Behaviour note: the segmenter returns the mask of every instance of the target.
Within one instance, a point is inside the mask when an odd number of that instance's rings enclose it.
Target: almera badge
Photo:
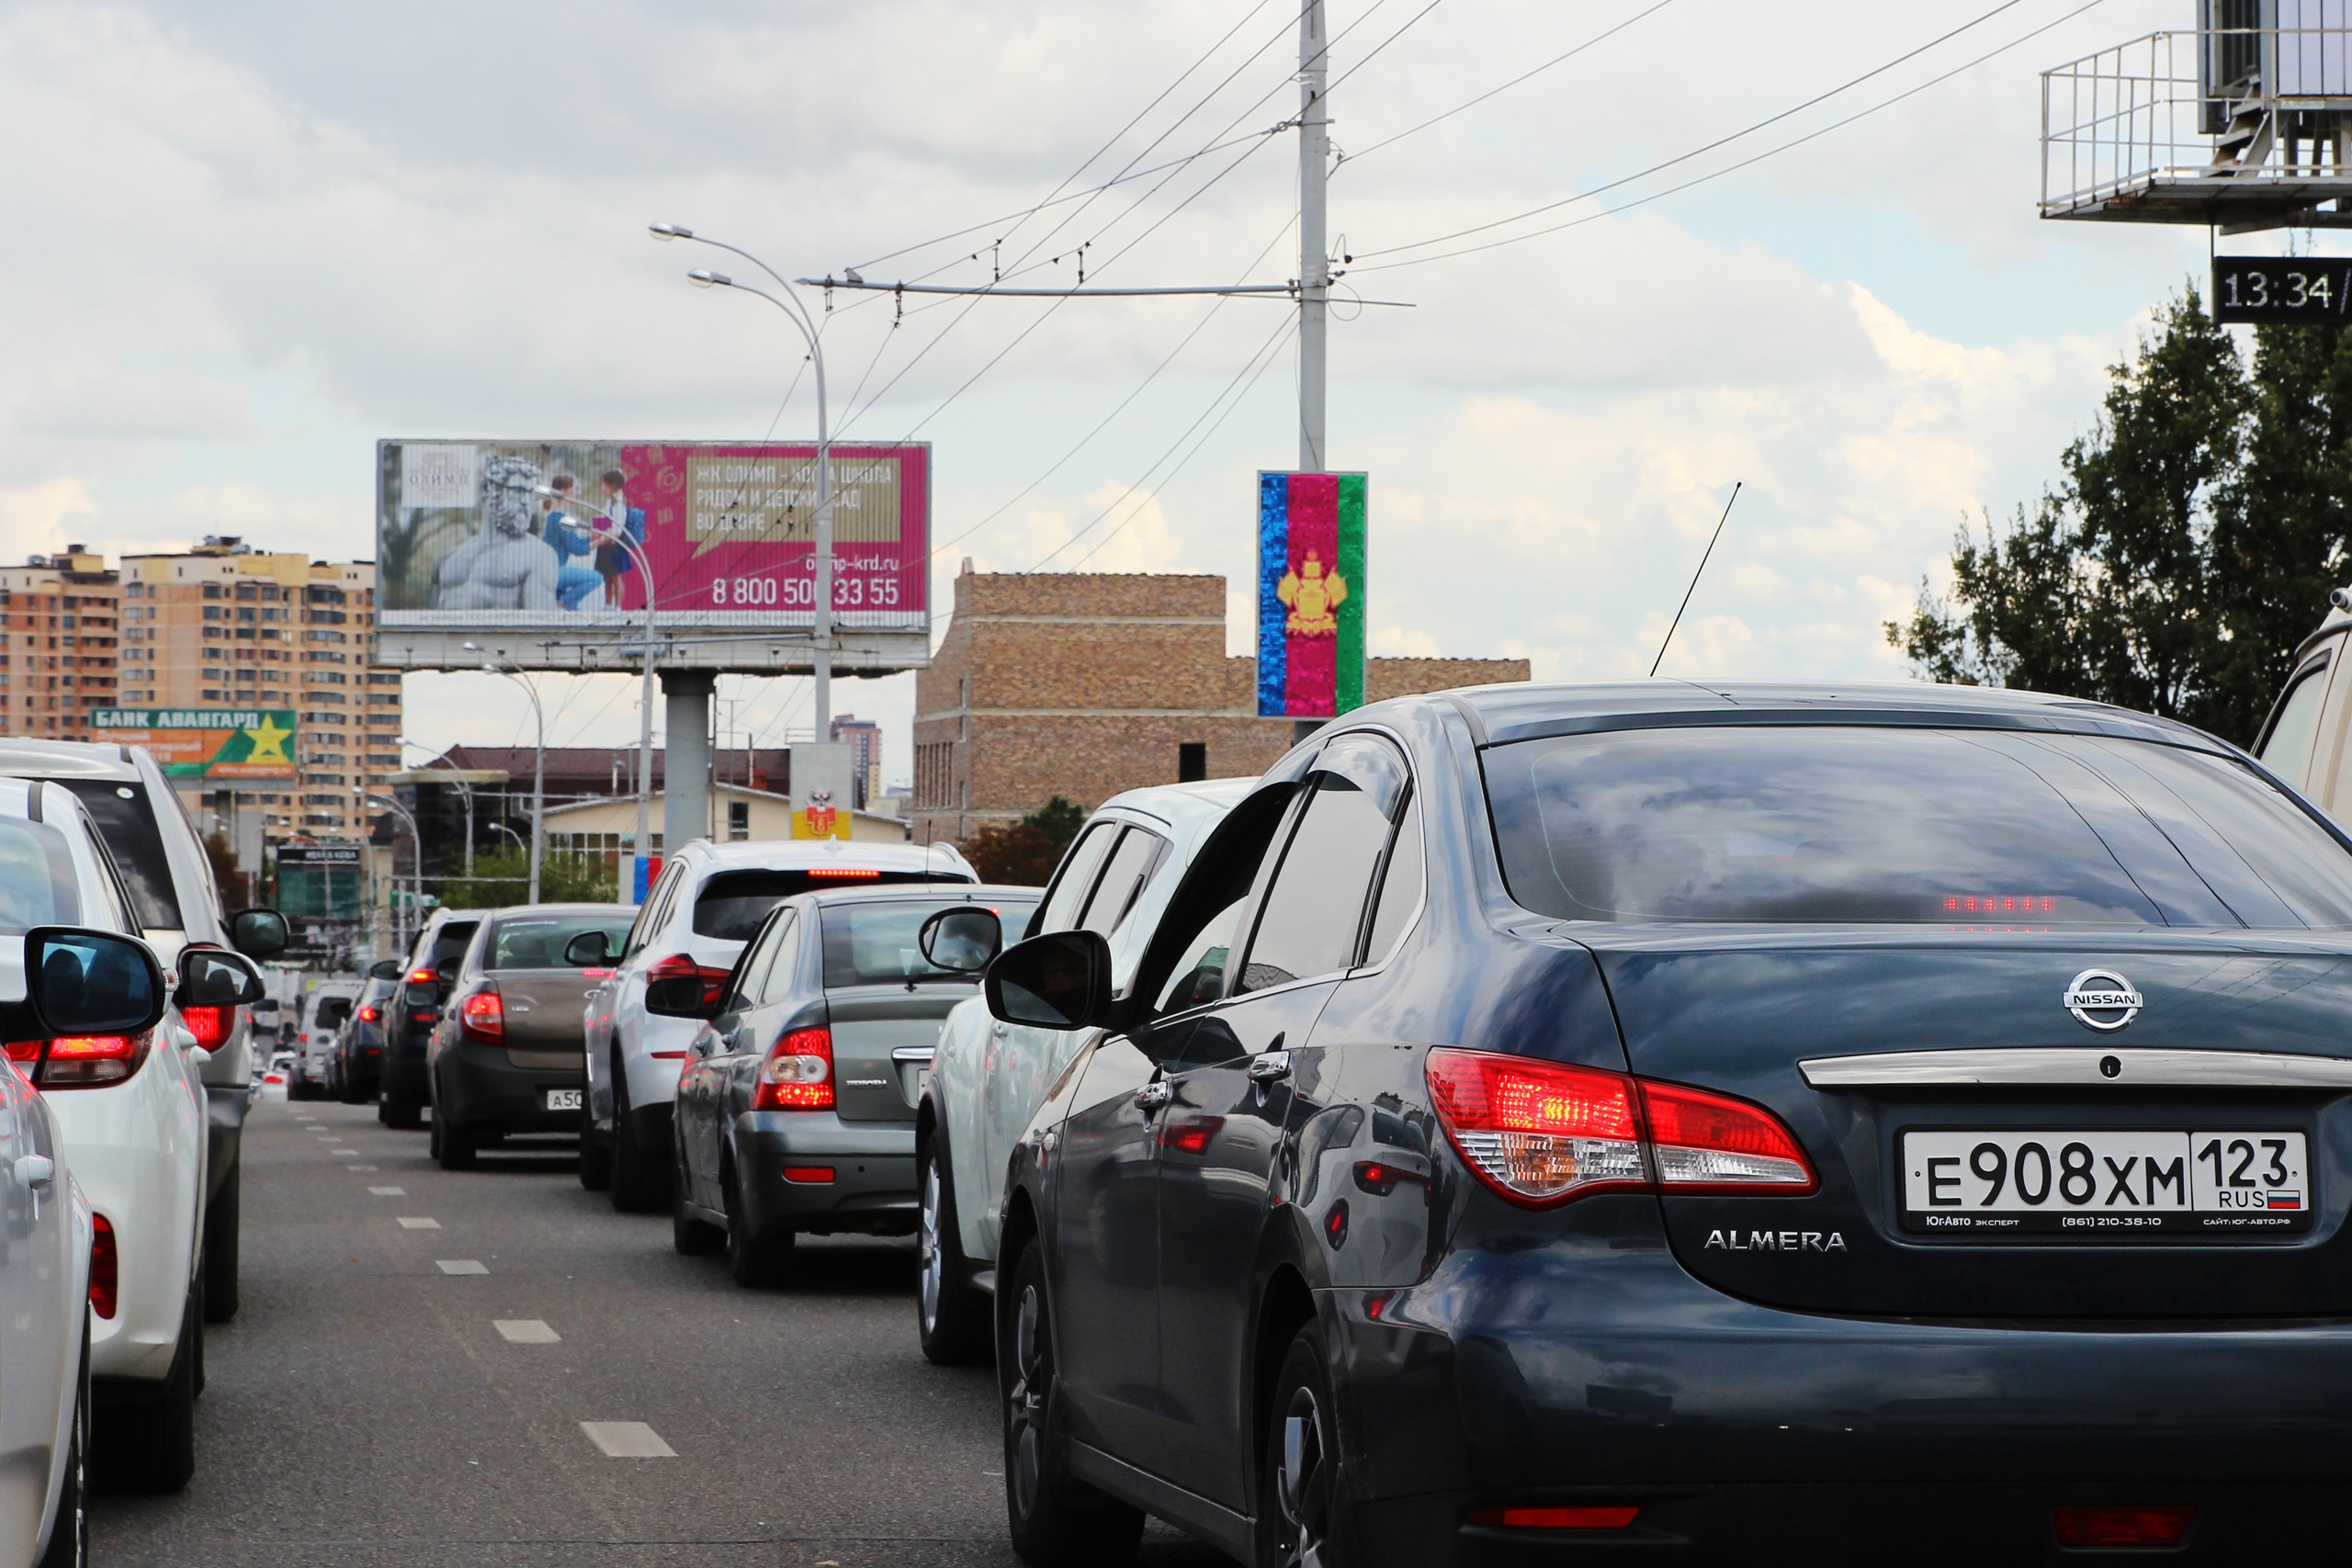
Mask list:
[[[2079,973],[2067,987],[2064,1004],[2075,1019],[2086,1027],[2102,1032],[2119,1030],[2131,1023],[2143,1006],[2143,998],[2120,973],[2094,968]]]

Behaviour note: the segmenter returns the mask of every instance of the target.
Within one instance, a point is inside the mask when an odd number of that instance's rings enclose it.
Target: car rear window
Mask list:
[[[624,911],[606,916],[530,917],[499,921],[491,938],[488,968],[494,970],[548,969],[577,968],[564,960],[565,948],[577,937],[598,930],[605,934],[606,953],[618,954],[634,915]]]
[[[76,881],[70,849],[63,836],[53,827],[20,818],[0,818],[0,931],[21,932],[43,925],[78,925],[81,921]]]
[[[128,886],[142,927],[154,930],[184,930],[185,923],[159,826],[144,790],[134,784],[102,779],[56,779],[77,796],[93,818]]]
[[[718,873],[709,877],[697,891],[691,927],[697,935],[738,942],[750,940],[769,910],[784,899],[809,891],[905,884],[953,884],[968,886],[970,878],[947,873],[881,871],[830,867],[791,870],[758,869]]]
[[[439,968],[460,957],[470,943],[479,924],[478,919],[460,922],[453,921],[443,926],[435,935],[431,954],[432,967]]]
[[[972,900],[921,900],[831,905],[819,909],[822,936],[824,983],[828,988],[936,979],[973,980],[977,976],[932,965],[920,950],[919,936],[923,921],[939,909]],[[1036,903],[1033,899],[992,899],[983,907],[994,909],[1008,934],[1022,930]]]
[[[353,1010],[353,999],[346,996],[338,995],[321,998],[317,1001],[310,1025],[314,1031],[338,1029],[347,1022]]]
[[[1652,729],[1555,738],[1494,748],[1484,754],[1488,797],[1505,875],[1518,902],[1555,918],[1615,921],[1922,922],[1960,928],[2034,930],[2073,926],[2205,925],[2343,927],[2352,924],[2352,853],[2288,797],[2226,756],[2110,738],[1974,730],[1827,726]]]

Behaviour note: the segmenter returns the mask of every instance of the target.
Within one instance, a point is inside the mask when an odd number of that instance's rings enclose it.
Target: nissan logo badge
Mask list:
[[[2064,994],[2064,1006],[2079,1022],[2095,1031],[2109,1032],[2120,1029],[2131,1023],[2143,1006],[2143,998],[2120,973],[2096,968],[2083,971],[2071,981]]]

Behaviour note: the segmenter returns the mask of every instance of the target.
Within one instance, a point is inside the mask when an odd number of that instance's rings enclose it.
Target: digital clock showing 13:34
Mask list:
[[[2250,256],[2214,257],[2211,306],[2213,320],[2223,324],[2333,323],[2352,319],[2352,258]]]

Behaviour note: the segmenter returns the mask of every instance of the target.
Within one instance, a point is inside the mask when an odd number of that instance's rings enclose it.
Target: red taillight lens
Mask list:
[[[783,1178],[788,1182],[798,1184],[832,1184],[836,1179],[832,1167],[805,1167],[786,1166],[783,1168]]]
[[[493,983],[469,995],[463,1001],[459,1010],[459,1031],[464,1039],[492,1044],[503,1044],[503,998]]]
[[[702,966],[688,954],[675,954],[654,963],[647,971],[647,983],[698,977],[703,983],[703,1000],[706,1007],[715,1007],[719,999],[721,991],[731,971]]]
[[[42,1041],[13,1042],[6,1048],[10,1060],[34,1075],[30,1080],[38,1089],[64,1089],[104,1086],[130,1079],[142,1064],[152,1043],[152,1031],[133,1036],[111,1035],[63,1036],[49,1041],[47,1063],[39,1065],[42,1050]]]
[[[232,1007],[186,1008],[181,1012],[182,1022],[195,1037],[200,1048],[209,1051],[217,1050],[233,1030],[235,1008]]]
[[[1806,1194],[1817,1187],[1815,1174],[1792,1134],[1760,1106],[1701,1090],[1589,1068],[1494,1054],[1438,1047],[1428,1054],[1424,1071],[1441,1120],[1458,1152],[1487,1184],[1507,1199],[1523,1205],[1549,1204],[1599,1190]]]
[[[1480,1526],[1535,1529],[1621,1529],[1629,1527],[1639,1513],[1638,1506],[1510,1506],[1473,1509],[1468,1516],[1468,1523]]]
[[[2053,1524],[2061,1546],[2068,1548],[2167,1548],[2179,1545],[2185,1539],[2196,1511],[2191,1507],[2064,1507],[2053,1508]]]
[[[372,1023],[379,1021],[380,1018],[379,1009],[373,1005],[367,1005],[358,1009],[357,1017],[359,1021]]]
[[[94,1215],[94,1232],[90,1262],[88,1295],[92,1309],[100,1318],[111,1320],[116,1316],[119,1303],[119,1261],[116,1237],[111,1224],[104,1215]]]
[[[828,1028],[795,1030],[780,1038],[761,1066],[752,1110],[831,1110],[835,1106],[831,1043]]]
[[[425,985],[436,984],[437,979],[437,972],[430,968],[420,968],[411,972],[408,977],[410,984]]]

